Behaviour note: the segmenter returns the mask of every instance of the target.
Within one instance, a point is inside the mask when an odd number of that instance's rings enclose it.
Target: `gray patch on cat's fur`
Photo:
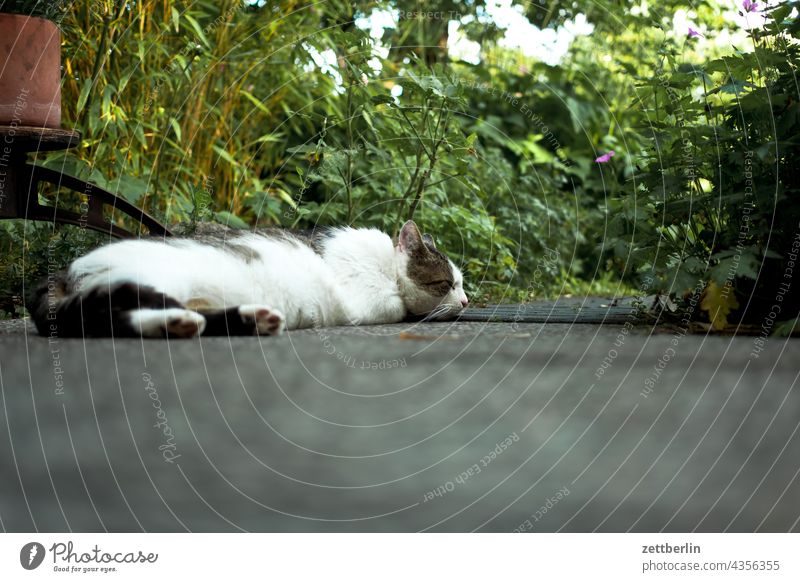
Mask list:
[[[251,232],[246,230],[234,229],[212,223],[201,223],[197,225],[195,233],[189,237],[191,240],[217,248],[238,258],[246,263],[250,263],[258,260],[262,257],[257,251],[246,245],[236,242],[238,238]],[[172,240],[181,240],[179,239],[165,239],[168,243]]]
[[[246,234],[253,234],[264,237],[307,246],[318,254],[322,254],[325,240],[334,232],[335,228],[322,226],[309,230],[291,229],[272,226],[260,227],[253,229],[234,229],[218,223],[210,222],[197,222],[190,231],[188,227],[175,229],[180,235],[221,248],[226,248],[227,245],[236,245],[235,239]],[[238,249],[229,249],[236,255]],[[251,260],[259,258],[255,256]]]
[[[319,228],[312,230],[304,230],[286,229],[275,227],[267,227],[269,228],[258,229],[257,234],[267,237],[308,246],[316,253],[321,255],[324,247],[324,242],[329,235],[332,229],[326,228]]]
[[[409,278],[416,284],[435,296],[445,296],[453,288],[454,274],[447,257],[427,241],[423,239],[423,244],[414,246],[411,250],[407,271]],[[440,281],[441,283],[430,285]]]
[[[245,245],[227,242],[221,246],[222,250],[230,253],[242,259],[244,262],[249,263],[260,260],[262,256],[257,251]]]
[[[240,259],[246,263],[251,263],[261,259],[260,253],[254,249],[246,245],[235,242],[235,239],[228,238],[206,237],[195,239],[205,244],[215,247]]]

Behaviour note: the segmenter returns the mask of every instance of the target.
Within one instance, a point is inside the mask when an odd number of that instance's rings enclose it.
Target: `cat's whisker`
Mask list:
[[[437,317],[439,307],[437,307],[422,318],[423,322],[427,321],[431,321]]]
[[[438,306],[426,316],[423,319],[423,321],[428,321],[435,320],[451,313],[452,309],[452,306],[445,304]]]

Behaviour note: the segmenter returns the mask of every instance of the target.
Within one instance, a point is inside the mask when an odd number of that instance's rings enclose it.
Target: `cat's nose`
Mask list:
[[[464,297],[460,300],[462,307],[464,307],[464,308],[468,306],[469,302],[467,298],[465,297]]]

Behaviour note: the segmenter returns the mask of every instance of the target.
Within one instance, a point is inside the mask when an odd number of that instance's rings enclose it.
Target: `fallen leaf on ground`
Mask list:
[[[722,331],[727,325],[727,318],[729,314],[739,306],[732,288],[721,288],[712,280],[705,289],[701,303],[701,309],[707,311],[710,319],[712,329],[716,331]]]

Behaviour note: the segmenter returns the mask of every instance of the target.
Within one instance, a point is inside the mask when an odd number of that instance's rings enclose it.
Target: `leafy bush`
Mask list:
[[[611,200],[609,229],[616,258],[623,261],[627,273],[655,278],[660,291],[683,297],[700,284],[710,298],[706,308],[716,328],[725,327],[728,313],[749,321],[764,317],[778,300],[796,310],[800,296],[797,283],[788,293],[779,291],[781,283],[791,282],[800,233],[800,212],[797,167],[800,126],[796,73],[800,58],[798,39],[800,28],[796,19],[787,19],[798,2],[789,2],[768,11],[767,25],[750,30],[753,49],[698,63],[684,62],[681,47],[665,41],[653,77],[641,77],[636,104],[646,116],[653,142],[635,155],[641,170],[635,174],[635,186]]]
[[[56,229],[48,223],[0,220],[0,239],[2,246],[0,253],[0,312],[8,317],[20,317],[27,314],[24,308],[25,300],[40,283],[66,266],[70,262],[98,245],[108,241],[108,236],[82,228],[69,226]]]

